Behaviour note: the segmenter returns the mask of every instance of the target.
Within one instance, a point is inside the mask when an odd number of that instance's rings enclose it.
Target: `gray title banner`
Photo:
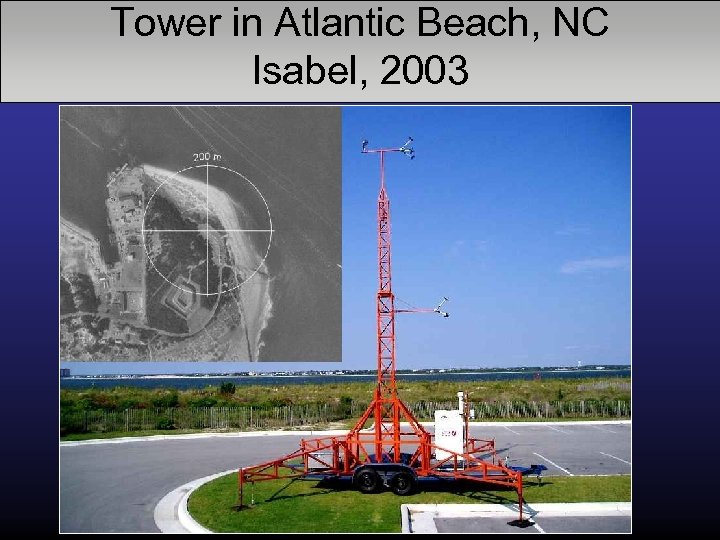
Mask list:
[[[716,2],[381,2],[141,2],[120,0],[113,2],[2,2],[1,26],[1,96],[3,101],[130,102],[148,101],[257,102],[442,102],[716,101],[719,93],[720,3]]]

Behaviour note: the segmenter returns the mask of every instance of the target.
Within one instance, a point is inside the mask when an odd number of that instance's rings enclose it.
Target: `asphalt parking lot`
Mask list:
[[[192,438],[179,436],[165,439],[133,440],[127,442],[107,441],[96,443],[62,443],[60,450],[60,531],[65,532],[159,532],[153,517],[155,506],[167,493],[189,481],[217,472],[254,464],[275,456],[279,457],[296,449],[303,435],[286,432],[262,435],[235,434]],[[526,465],[541,463],[548,467],[545,476],[627,474],[631,473],[631,427],[629,423],[568,423],[524,424],[471,425],[471,436],[486,439],[495,438],[498,454],[504,458],[509,455],[511,464]],[[620,526],[613,520],[602,520],[611,530]],[[549,530],[564,526],[551,520],[547,524]],[[578,522],[577,527],[586,526],[591,522]],[[440,521],[438,527],[451,526]]]

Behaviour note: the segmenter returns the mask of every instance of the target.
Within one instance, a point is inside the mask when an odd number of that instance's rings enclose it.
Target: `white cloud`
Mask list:
[[[591,231],[589,227],[580,225],[570,225],[563,228],[556,230],[555,233],[557,235],[564,236],[568,236],[585,235],[590,233]]]
[[[455,240],[451,246],[449,252],[450,256],[459,256],[463,250],[465,244],[465,240]]]
[[[575,274],[600,270],[607,270],[620,269],[624,270],[629,268],[630,260],[629,256],[613,256],[615,257],[597,258],[593,258],[570,261],[563,264],[560,269],[560,272],[566,274]]]
[[[483,253],[487,251],[489,245],[489,241],[487,240],[476,240],[475,243],[476,250]]]
[[[472,239],[468,240],[462,239],[457,239],[450,244],[447,252],[449,256],[453,257],[466,256],[472,256],[481,253],[486,253],[490,244],[489,240],[480,240]]]

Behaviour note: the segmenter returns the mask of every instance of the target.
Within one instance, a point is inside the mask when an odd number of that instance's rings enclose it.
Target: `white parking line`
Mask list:
[[[547,427],[554,430],[564,434],[570,434],[569,432],[562,430],[554,426],[549,425],[545,426]]]
[[[549,459],[535,452],[533,452],[533,454],[548,462],[549,463],[565,473],[570,476],[574,476],[574,474],[570,472],[566,469],[558,465]]]
[[[631,465],[631,462],[625,460],[616,456],[600,451],[599,453],[604,455],[610,457],[627,464],[627,465]]]
[[[540,525],[535,521],[533,522],[533,526],[539,533],[544,534],[546,534],[546,531],[540,527]]]
[[[589,427],[593,427],[602,431],[608,432],[611,433],[617,433],[617,432],[606,428],[598,425],[592,425]]]
[[[504,428],[513,433],[517,435],[522,435],[519,432],[515,431],[509,427],[507,426],[503,426]]]

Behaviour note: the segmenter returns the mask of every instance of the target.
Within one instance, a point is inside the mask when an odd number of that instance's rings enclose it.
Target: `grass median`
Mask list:
[[[249,504],[252,497],[256,504],[242,510],[237,511],[237,474],[230,474],[203,485],[191,495],[188,505],[190,513],[199,523],[216,532],[252,532],[256,533],[309,532],[359,532],[368,533],[401,531],[400,504],[462,503],[466,504],[491,503],[516,503],[517,497],[515,491],[506,489],[479,489],[477,484],[444,482],[425,485],[420,492],[402,498],[390,492],[366,495],[345,486],[307,480],[280,480],[256,483],[245,487],[245,503]],[[591,502],[617,502],[630,501],[631,476],[576,476],[572,477],[545,477],[539,485],[534,478],[525,480],[524,494],[526,503]]]

